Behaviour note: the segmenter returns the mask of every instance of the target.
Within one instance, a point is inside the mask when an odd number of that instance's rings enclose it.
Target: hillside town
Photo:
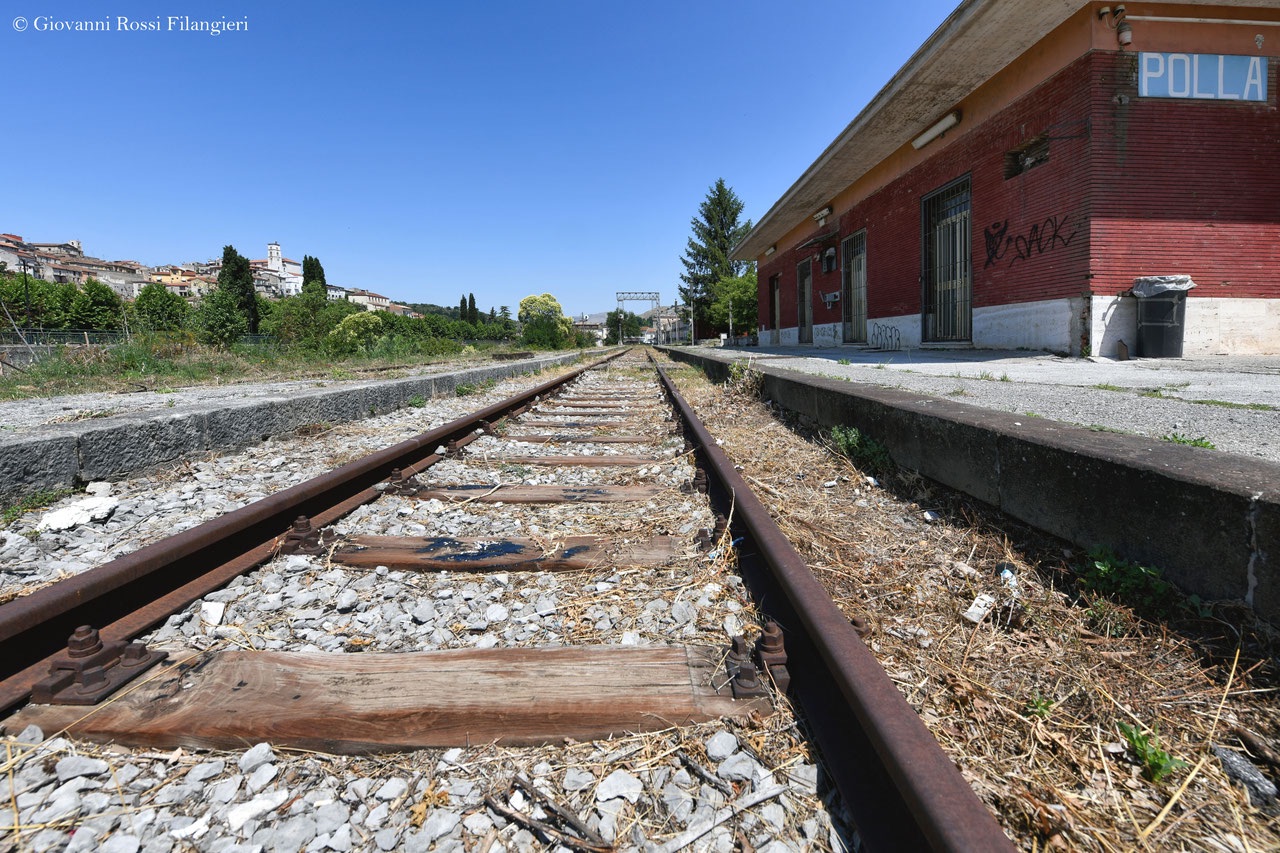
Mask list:
[[[27,242],[17,234],[0,233],[0,270],[18,272],[53,283],[69,283],[81,286],[91,278],[107,285],[124,300],[133,300],[147,284],[156,282],[193,305],[216,286],[222,258],[178,264],[168,264],[151,267],[134,260],[107,260],[86,254],[81,241],[72,239],[65,242]],[[269,242],[266,258],[250,260],[256,292],[271,300],[300,295],[303,283],[302,263],[284,256],[279,242]],[[328,299],[335,301],[343,300],[364,306],[367,311],[382,311],[409,317],[421,317],[420,313],[381,294],[364,289],[326,284]]]

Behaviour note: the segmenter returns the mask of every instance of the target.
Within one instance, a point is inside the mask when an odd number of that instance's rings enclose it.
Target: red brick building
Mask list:
[[[1241,0],[1225,3],[1083,3],[1078,0],[971,0],[962,4],[760,221],[735,251],[735,258],[758,261],[760,336],[762,343],[833,345],[1022,347],[1114,357],[1121,339],[1133,351],[1138,323],[1133,279],[1152,275],[1188,275],[1196,284],[1186,304],[1184,353],[1280,353],[1280,113],[1277,109],[1280,6],[1275,0]]]

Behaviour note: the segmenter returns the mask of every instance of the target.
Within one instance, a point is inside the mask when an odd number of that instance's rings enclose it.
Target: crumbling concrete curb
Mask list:
[[[50,427],[37,436],[23,435],[0,437],[0,501],[8,502],[39,490],[72,486],[98,480],[118,478],[199,453],[240,447],[311,424],[336,424],[390,411],[419,396],[426,399],[455,394],[459,385],[497,381],[575,362],[581,353],[574,351],[519,361],[499,363],[448,373],[369,383],[346,388],[322,388],[248,401],[238,405],[196,403],[158,413],[140,412]]]
[[[897,464],[976,497],[1029,524],[1087,548],[1103,545],[1125,558],[1160,568],[1168,580],[1207,600],[1242,600],[1272,624],[1280,624],[1280,465],[1245,456],[1181,446],[1143,437],[1094,431],[1045,419],[1029,418],[937,398],[758,365],[764,377],[763,396],[826,427],[840,424],[854,427],[886,445]],[[699,366],[714,382],[726,379],[733,360],[671,347],[665,350],[672,358]]]

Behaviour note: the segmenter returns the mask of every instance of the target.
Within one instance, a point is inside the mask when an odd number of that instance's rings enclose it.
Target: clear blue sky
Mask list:
[[[40,243],[80,238],[88,254],[156,265],[217,257],[228,243],[250,258],[266,257],[266,242],[279,241],[287,257],[318,256],[331,283],[373,289],[400,301],[453,305],[471,291],[483,310],[551,291],[570,314],[612,310],[617,290],[656,290],[673,303],[690,222],[710,186],[722,176],[745,202],[745,217],[759,218],[947,16],[959,0],[774,0],[553,0],[389,3],[6,0],[0,51],[7,106],[0,229]],[[169,15],[247,22],[248,30],[217,35],[169,28]],[[108,32],[52,31],[50,21],[105,21]],[[161,26],[161,30],[120,31],[118,17]]]

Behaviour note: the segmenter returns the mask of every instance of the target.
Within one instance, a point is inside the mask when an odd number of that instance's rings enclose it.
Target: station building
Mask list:
[[[1137,338],[1136,277],[1185,274],[1195,283],[1185,304],[1184,354],[1280,353],[1280,113],[1277,109],[1280,6],[1275,0],[1108,4],[1075,0],[970,0],[961,4],[886,86],[757,223],[733,254],[758,263],[760,342],[822,346],[1031,348],[1081,355],[1115,356]]]

